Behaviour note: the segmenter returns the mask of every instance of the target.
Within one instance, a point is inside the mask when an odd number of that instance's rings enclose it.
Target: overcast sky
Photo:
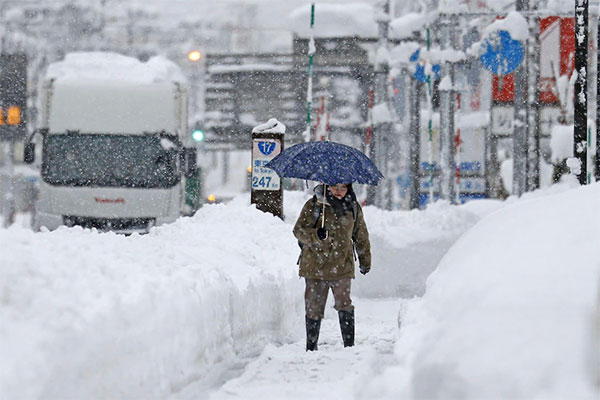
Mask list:
[[[292,10],[305,4],[310,4],[311,0],[219,0],[216,2],[213,0],[146,0],[142,3],[153,5],[172,21],[177,20],[201,19],[203,15],[210,19],[226,20],[237,17],[239,10],[256,5],[257,19],[268,29],[285,29],[287,17]],[[364,2],[373,4],[376,0],[319,0],[315,3],[335,3]]]

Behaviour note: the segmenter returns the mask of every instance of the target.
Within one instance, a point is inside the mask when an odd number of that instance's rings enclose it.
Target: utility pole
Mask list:
[[[520,196],[526,191],[527,171],[528,134],[527,123],[527,95],[528,73],[527,69],[528,49],[529,38],[524,45],[524,53],[523,60],[514,73],[514,122],[513,145],[513,194]],[[529,8],[529,0],[516,0],[515,4],[517,12],[526,12]]]
[[[440,197],[454,203],[456,202],[455,195],[455,183],[453,177],[455,169],[454,133],[455,133],[454,103],[455,93],[453,89],[454,81],[454,65],[446,60],[442,60],[441,71],[442,82],[450,85],[450,87],[440,87],[440,146],[441,188]],[[441,50],[455,49],[455,28],[457,21],[451,15],[441,14],[440,18],[441,36],[440,34],[441,46]]]
[[[409,105],[410,126],[409,131],[409,167],[410,175],[409,198],[409,209],[418,209],[420,204],[419,198],[420,194],[420,118],[420,106],[421,84],[414,76],[410,76]]]
[[[388,87],[387,82],[389,75],[388,49],[387,51],[390,10],[390,0],[383,0],[381,4],[382,8],[378,21],[378,27],[379,35],[376,65],[375,68],[376,75],[375,98],[375,104],[387,107],[388,97],[387,91]],[[372,139],[374,143],[371,155],[372,160],[385,175],[387,171],[387,159],[383,152],[387,150],[384,146],[384,140],[389,138],[391,131],[389,121],[376,121],[379,123],[375,126],[374,134]],[[382,182],[375,192],[371,192],[376,195],[373,203],[377,206],[383,208],[389,208],[387,199],[385,197],[387,182]]]
[[[14,169],[13,161],[14,157],[14,141],[6,141],[4,142],[0,142],[3,148],[4,168],[3,196],[2,207],[3,227],[7,228],[14,222],[15,208],[14,197],[13,193],[14,189],[13,185]]]
[[[315,51],[314,31],[315,9],[315,5],[313,2],[311,5],[310,30],[308,48],[308,73],[307,96],[307,109],[306,130],[304,134],[304,141],[312,141],[313,139],[311,129],[311,121],[312,99],[312,94],[313,62]]]
[[[595,173],[596,181],[600,181],[600,77],[596,77],[596,82],[596,145]],[[597,74],[600,70],[600,52],[598,49],[600,46],[600,18],[598,18],[597,26]]]
[[[588,19],[588,0],[576,0],[575,13],[575,70],[577,74],[577,78],[575,84],[574,103],[574,148],[573,152],[575,161],[570,167],[573,173],[578,176],[579,183],[583,185],[589,182],[587,170],[587,57],[588,35],[587,29]]]
[[[539,91],[540,57],[539,17],[529,14],[527,17],[529,29],[529,34],[527,54],[528,81],[527,88],[527,128],[528,132],[527,183],[527,190],[532,191],[540,187],[540,118]],[[534,10],[537,6],[532,7]]]

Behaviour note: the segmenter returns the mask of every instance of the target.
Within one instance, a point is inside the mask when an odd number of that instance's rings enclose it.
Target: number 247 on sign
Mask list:
[[[252,180],[252,186],[256,188],[257,187],[270,187],[271,179],[273,178],[269,177],[261,177],[260,179],[257,177],[253,177]]]

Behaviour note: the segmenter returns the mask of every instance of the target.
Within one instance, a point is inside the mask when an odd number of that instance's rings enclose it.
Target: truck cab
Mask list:
[[[147,232],[151,227],[174,221],[186,211],[185,194],[186,180],[195,170],[195,150],[187,146],[187,92],[185,79],[175,64],[163,58],[151,59],[146,63],[113,53],[74,53],[67,56],[64,61],[50,65],[44,82],[42,101],[42,125],[39,130],[42,138],[40,191],[32,226],[36,231],[44,227],[51,230],[63,225],[115,231],[120,233]]]

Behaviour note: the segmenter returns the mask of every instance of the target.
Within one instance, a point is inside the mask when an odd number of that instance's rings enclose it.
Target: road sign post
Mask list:
[[[254,128],[252,134],[252,157],[251,192],[251,203],[256,205],[257,209],[271,213],[279,218],[283,219],[283,190],[280,178],[275,171],[264,167],[267,163],[283,151],[285,126],[274,119],[270,119],[267,123]]]

